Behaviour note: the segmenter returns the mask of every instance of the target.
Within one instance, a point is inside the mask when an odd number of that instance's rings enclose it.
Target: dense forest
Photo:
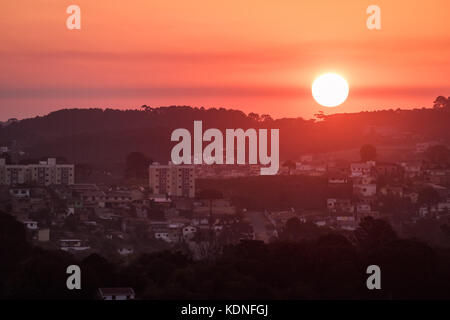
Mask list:
[[[226,247],[222,253],[203,261],[194,261],[184,252],[168,251],[139,255],[127,263],[114,263],[97,254],[92,254],[81,260],[63,251],[50,251],[35,247],[28,243],[23,225],[7,214],[0,212],[0,299],[20,298],[45,299],[95,299],[97,287],[130,286],[134,288],[139,299],[404,299],[431,298],[450,299],[450,253],[449,249],[433,248],[414,239],[400,239],[386,221],[366,217],[355,232],[344,236],[308,223],[302,223],[294,218],[289,221],[279,241],[268,244],[256,241],[244,241],[237,245]],[[66,287],[66,268],[73,263],[79,265],[82,271],[82,289],[70,291]],[[367,266],[373,264],[379,265],[382,271],[382,290],[366,290]]]
[[[204,189],[208,189],[219,190],[226,198],[230,198],[235,205],[241,208],[246,208],[252,210],[262,210],[270,208],[286,209],[288,205],[294,208],[311,209],[325,209],[326,199],[328,197],[340,195],[347,196],[351,195],[351,189],[345,187],[337,188],[331,188],[328,186],[327,179],[322,177],[311,177],[302,175],[294,176],[262,176],[228,179],[198,179],[196,185],[199,190]]]
[[[44,116],[22,120],[0,128],[0,145],[10,145],[14,142],[15,147],[26,152],[31,157],[36,158],[49,155],[65,157],[70,161],[78,163],[83,162],[95,163],[123,161],[130,151],[139,151],[158,161],[168,161],[173,144],[170,140],[170,133],[177,128],[186,128],[193,131],[193,120],[202,120],[204,129],[217,128],[223,130],[227,128],[280,128],[280,159],[294,159],[302,154],[312,152],[328,152],[351,148],[359,148],[363,143],[407,145],[425,139],[450,140],[448,122],[450,118],[450,108],[419,109],[411,110],[390,110],[344,114],[325,115],[321,113],[317,114],[315,119],[307,120],[299,118],[272,119],[269,115],[247,114],[237,110],[193,108],[186,106],[177,106],[154,108],[144,106],[139,110],[87,109],[63,109]]]

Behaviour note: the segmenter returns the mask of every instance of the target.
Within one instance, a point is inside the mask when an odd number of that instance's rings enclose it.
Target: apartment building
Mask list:
[[[170,196],[184,197],[195,198],[195,170],[193,165],[174,165],[170,163],[167,165],[161,165],[157,163],[154,163],[149,166],[149,186],[153,194],[166,194]]]
[[[0,185],[19,185],[27,183],[43,186],[56,185],[70,185],[74,184],[74,165],[68,164],[57,164],[55,158],[50,158],[46,161],[41,161],[37,164],[29,164],[25,165],[15,164],[6,164],[5,159],[0,159]]]

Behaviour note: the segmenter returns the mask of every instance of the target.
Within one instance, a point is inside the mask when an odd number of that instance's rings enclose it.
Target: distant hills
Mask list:
[[[307,120],[300,118],[286,118],[274,120],[268,115],[246,114],[238,110],[193,108],[186,106],[177,106],[154,108],[143,106],[142,110],[63,109],[41,117],[32,118],[10,123],[6,126],[0,127],[0,146],[7,145],[25,151],[29,157],[60,156],[77,163],[123,162],[127,154],[133,151],[139,151],[158,161],[168,161],[173,144],[170,140],[171,132],[177,128],[188,128],[192,133],[194,120],[202,120],[204,128],[218,128],[222,130],[229,128],[280,128],[280,159],[295,159],[304,153],[328,152],[360,147],[363,143],[372,143],[378,145],[414,145],[417,141],[433,140],[450,141],[449,123],[450,117],[450,108],[403,110],[387,110],[383,111],[328,115],[318,114],[315,119]]]

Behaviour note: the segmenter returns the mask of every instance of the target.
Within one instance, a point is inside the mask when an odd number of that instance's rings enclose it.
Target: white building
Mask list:
[[[59,246],[61,250],[68,251],[81,251],[88,250],[91,248],[88,246],[83,245],[83,244],[82,240],[76,239],[62,239],[60,240],[59,241]]]
[[[74,184],[74,165],[68,164],[56,164],[56,158],[50,158],[46,161],[42,161],[37,164],[22,165],[12,164],[6,164],[5,159],[1,158],[0,161],[0,185],[15,185],[29,183],[35,183],[42,186],[55,185],[70,185]]]
[[[163,240],[167,242],[170,242],[168,230],[164,229],[159,229],[154,232],[154,235],[155,239]]]
[[[27,229],[32,230],[38,230],[38,223],[35,221],[23,221],[23,223],[26,227]]]
[[[184,239],[189,240],[193,238],[194,237],[196,232],[197,232],[197,228],[193,226],[186,226],[182,229],[183,237]]]

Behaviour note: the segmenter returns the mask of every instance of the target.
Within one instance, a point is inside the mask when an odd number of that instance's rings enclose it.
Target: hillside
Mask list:
[[[202,120],[204,129],[217,128],[223,130],[227,128],[280,128],[280,159],[295,159],[301,154],[313,152],[328,152],[356,148],[365,143],[373,143],[379,145],[398,145],[407,146],[423,140],[439,140],[448,141],[450,137],[448,127],[450,112],[448,108],[434,109],[392,110],[348,114],[318,115],[318,119],[287,118],[272,120],[269,116],[248,115],[236,110],[192,108],[185,106],[173,106],[146,110],[78,109],[63,109],[44,116],[21,120],[0,129],[0,145],[16,145],[17,149],[25,151],[29,157],[62,156],[75,163],[86,162],[96,163],[107,162],[121,162],[129,152],[139,151],[158,161],[168,161],[173,144],[170,140],[170,133],[177,128],[186,128],[192,131],[194,120]]]

